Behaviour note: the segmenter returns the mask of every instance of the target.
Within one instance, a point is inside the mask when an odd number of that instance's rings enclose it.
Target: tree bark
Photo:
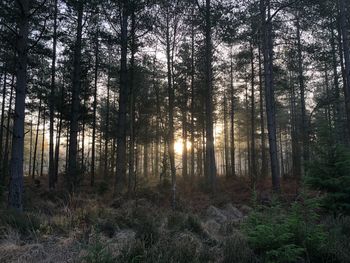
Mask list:
[[[346,21],[347,17],[346,13],[345,0],[339,0],[340,22],[340,27],[342,38],[342,44],[344,56],[345,66],[345,77],[346,83],[344,83],[344,90],[346,106],[347,118],[348,129],[348,133],[350,133],[350,59],[349,40],[348,29]]]
[[[51,72],[51,83],[49,113],[50,122],[49,133],[49,138],[50,136],[49,143],[49,169],[48,173],[49,177],[49,189],[53,189],[55,186],[55,179],[54,181],[55,174],[55,170],[54,163],[55,165],[54,154],[54,103],[56,84],[55,86],[56,66],[56,58],[57,36],[57,23],[58,7],[57,0],[54,0],[54,16],[53,20],[54,24],[53,29],[53,42]]]
[[[78,131],[79,127],[80,107],[80,100],[81,78],[81,60],[82,38],[82,31],[83,23],[82,25],[83,16],[84,2],[81,0],[79,0],[77,4],[77,12],[78,16],[77,23],[77,28],[75,44],[74,51],[73,77],[72,90],[72,98],[71,115],[69,137],[69,148],[68,171],[68,188],[70,192],[75,192],[78,185],[78,176],[79,170],[77,166]]]
[[[172,188],[172,208],[175,209],[176,207],[176,170],[175,163],[174,140],[174,116],[173,118],[174,110],[174,95],[172,70],[171,68],[172,62],[171,48],[170,25],[170,15],[168,10],[166,17],[166,47],[167,69],[167,87],[169,104],[168,107],[168,115],[169,121],[168,136],[168,146],[170,165],[171,172]]]
[[[251,172],[254,185],[256,183],[257,175],[256,159],[255,138],[255,88],[255,78],[254,57],[254,50],[252,44],[251,45],[251,168]]]
[[[206,97],[205,101],[206,125],[206,165],[207,167],[206,172],[206,176],[209,180],[211,191],[214,192],[216,187],[216,168],[214,146],[213,120],[213,74],[212,61],[213,57],[212,38],[212,32],[211,9],[211,0],[206,0],[205,11],[205,83]]]
[[[301,116],[301,121],[302,123],[301,128],[301,132],[303,144],[303,155],[304,169],[306,163],[309,159],[309,138],[308,133],[309,135],[306,116],[305,95],[304,71],[303,68],[302,47],[301,43],[300,24],[300,17],[299,11],[296,17],[296,26],[297,46],[298,68],[298,77],[300,90],[300,94]]]
[[[273,50],[272,29],[272,25],[270,9],[270,0],[260,0],[260,5],[262,28],[262,47],[264,59],[264,71],[265,93],[266,111],[268,127],[269,149],[270,154],[271,170],[273,190],[276,192],[280,192],[280,170],[279,165],[277,148],[276,131],[276,122],[275,99],[274,91],[273,72]]]
[[[195,39],[194,18],[194,7],[192,7],[192,11],[191,30],[191,85],[191,117],[191,129],[190,133],[191,147],[191,168],[190,172],[191,184],[193,183],[195,176],[195,134],[194,121],[195,101],[194,103],[195,97],[194,83],[195,79],[195,68],[194,59],[195,53],[194,55],[195,49]]]
[[[95,156],[96,152],[95,145],[96,147],[96,133],[97,103],[98,80],[99,64],[99,29],[97,25],[97,28],[95,37],[95,48],[94,52],[95,52],[94,78],[94,82],[93,103],[93,117],[92,142],[91,157],[90,186],[94,186],[95,178],[95,164],[96,160]]]
[[[232,53],[231,51],[230,58],[230,85],[231,105],[231,146],[230,148],[231,152],[230,157],[231,155],[231,175],[234,177],[236,177],[236,173],[235,146],[235,110],[234,93],[233,74],[233,60]]]
[[[335,37],[334,30],[334,24],[332,21],[332,25],[330,29],[331,33],[331,38],[332,60],[333,77],[334,91],[335,101],[333,105],[333,106],[335,110],[335,124],[336,138],[338,142],[343,141],[342,130],[342,113],[340,109],[340,94],[339,81],[339,77],[337,68],[338,64],[336,53]]]
[[[134,172],[135,166],[135,131],[134,127],[135,121],[135,101],[134,78],[135,64],[136,42],[136,21],[135,12],[133,9],[131,16],[131,50],[130,69],[130,73],[129,75],[130,79],[129,81],[130,85],[129,89],[130,95],[130,111],[129,130],[130,134],[129,147],[129,164],[128,187],[128,191],[130,195],[132,188],[132,183],[134,176],[135,170]],[[153,86],[155,81],[155,70],[153,70]],[[155,157],[158,158],[158,156]]]
[[[1,180],[1,184],[4,184],[5,180],[5,179],[8,175],[9,155],[10,133],[10,126],[12,110],[13,98],[14,90],[14,86],[15,74],[13,74],[12,77],[11,82],[11,86],[9,103],[7,117],[7,123],[6,128],[7,126],[6,133],[5,146],[4,153],[4,157],[2,161],[3,168],[2,172],[3,171]]]
[[[115,193],[118,187],[119,192],[124,188],[126,181],[126,119],[128,98],[127,63],[128,36],[128,18],[127,7],[123,5],[122,9],[121,30],[121,48],[120,71],[120,82],[119,105],[118,117],[117,130],[117,148],[116,171],[116,179],[115,186],[116,184]]]
[[[2,169],[4,164],[3,163],[3,136],[5,116],[5,110],[6,98],[7,80],[7,71],[6,66],[4,70],[4,71],[2,96],[1,118],[0,125],[0,182],[2,181],[3,173],[3,169]]]
[[[266,177],[268,168],[267,163],[266,147],[265,138],[265,126],[264,109],[264,105],[263,107],[264,102],[263,97],[264,97],[263,90],[263,85],[262,66],[261,55],[261,51],[260,42],[259,45],[258,49],[259,53],[258,55],[259,63],[259,102],[260,118],[260,122],[261,138],[260,136],[261,142],[261,177]]]
[[[29,0],[19,0],[15,2],[19,5],[20,15],[18,23],[19,32],[16,45],[18,54],[18,60],[16,76],[16,87],[15,110],[13,131],[13,135],[10,168],[10,180],[8,202],[8,206],[18,211],[22,211],[23,209],[22,197],[24,188],[23,183],[23,175],[24,141],[24,131],[25,109],[25,103],[27,84],[27,74],[28,52],[29,19]]]
[[[43,124],[42,135],[41,152],[41,156],[40,177],[44,176],[43,175],[44,160],[45,144],[45,131],[46,117],[45,112],[44,110],[43,117]]]

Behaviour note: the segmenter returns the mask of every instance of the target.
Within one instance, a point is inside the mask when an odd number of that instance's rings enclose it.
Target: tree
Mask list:
[[[280,192],[280,181],[279,179],[280,173],[277,149],[276,128],[276,123],[275,114],[276,116],[275,105],[274,85],[273,80],[273,50],[272,27],[272,19],[271,14],[270,1],[260,0],[260,6],[262,29],[261,35],[262,47],[264,70],[265,96],[267,122],[268,124],[268,131],[269,147],[271,167],[272,180],[273,188],[275,192]]]
[[[117,149],[116,172],[116,185],[119,189],[123,188],[126,182],[126,130],[127,126],[126,121],[127,108],[128,96],[128,80],[127,82],[128,75],[127,62],[128,40],[128,26],[129,12],[127,2],[123,0],[121,8],[121,33],[120,38],[121,47],[120,70],[120,76],[119,109],[118,113],[117,134]]]
[[[68,186],[69,190],[74,192],[78,185],[78,180],[79,170],[77,165],[77,161],[78,143],[77,141],[79,125],[80,107],[80,97],[81,83],[81,62],[82,40],[83,18],[84,2],[81,0],[76,1],[73,5],[77,13],[77,18],[76,37],[74,47],[74,57],[72,79],[72,94],[71,117],[70,124],[69,147],[68,176]]]
[[[19,12],[18,27],[19,31],[18,33],[16,46],[18,54],[18,60],[16,76],[16,88],[15,111],[11,157],[10,172],[10,179],[8,203],[9,207],[21,211],[23,210],[22,196],[24,191],[23,184],[23,172],[24,144],[24,129],[25,107],[25,103],[27,84],[27,74],[28,52],[29,19],[30,9],[28,0],[20,0],[16,2],[17,6],[17,11]]]

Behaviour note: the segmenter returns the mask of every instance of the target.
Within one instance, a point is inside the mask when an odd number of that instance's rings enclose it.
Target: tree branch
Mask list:
[[[33,12],[30,13],[28,17],[29,17],[33,16],[36,12],[44,6],[47,1],[48,0],[43,0],[43,2],[38,6],[36,6],[38,7],[34,9]]]
[[[45,19],[42,31],[41,31],[39,36],[33,45],[32,45],[27,49],[29,50],[33,49],[38,43],[41,39],[43,35],[44,31],[45,33],[46,27],[46,19]]]
[[[17,31],[5,23],[0,20],[0,24],[4,26],[8,29],[14,34],[17,36],[18,36],[18,35]]]
[[[300,2],[300,0],[296,0],[294,1],[289,3],[281,6],[268,18],[270,19],[267,19],[266,23],[268,23],[272,21],[272,20],[278,13],[279,12],[285,8],[289,7],[299,2]]]

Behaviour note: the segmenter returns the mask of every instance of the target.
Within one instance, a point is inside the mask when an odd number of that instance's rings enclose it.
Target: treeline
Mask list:
[[[18,210],[23,210],[24,175],[34,180],[48,176],[48,189],[53,190],[59,181],[63,181],[70,192],[78,191],[84,179],[93,187],[98,179],[113,185],[116,194],[125,190],[132,193],[143,180],[170,180],[172,187],[172,206],[176,206],[176,177],[181,176],[190,184],[198,183],[198,179],[203,179],[210,191],[215,192],[217,176],[246,176],[253,184],[271,175],[274,192],[280,192],[280,178],[292,178],[300,181],[308,166],[318,155],[317,145],[327,140],[327,145],[348,145],[350,128],[350,102],[349,3],[344,0],[335,1],[307,0],[274,2],[269,0],[234,1],[216,0],[195,1],[129,0],[110,1],[92,0],[2,0],[0,6],[1,119],[0,132],[0,166],[1,184],[9,188],[8,205]]]

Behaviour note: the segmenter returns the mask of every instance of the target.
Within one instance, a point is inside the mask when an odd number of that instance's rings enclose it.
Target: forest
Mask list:
[[[350,263],[350,1],[346,0],[0,0],[0,262],[175,263]]]

